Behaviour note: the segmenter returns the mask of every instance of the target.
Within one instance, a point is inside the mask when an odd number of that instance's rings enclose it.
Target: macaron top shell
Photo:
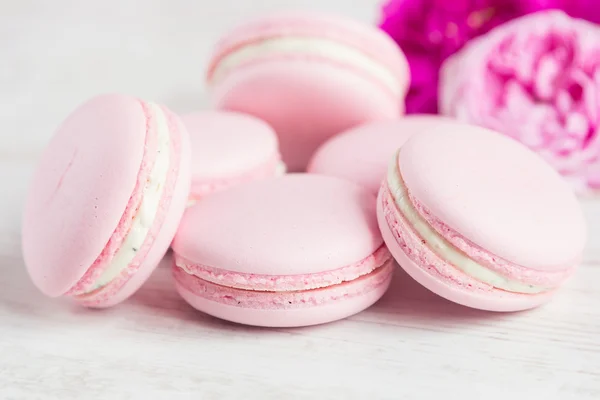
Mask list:
[[[247,44],[269,38],[276,37],[296,36],[312,38],[325,38],[357,48],[369,56],[385,65],[395,74],[404,86],[402,92],[407,93],[410,72],[407,60],[393,40],[383,31],[350,19],[325,13],[299,11],[289,12],[276,12],[255,20],[250,21],[237,27],[217,44],[213,61],[208,71],[209,79],[222,56]]]
[[[222,178],[228,178],[264,165],[270,162],[275,162],[279,158],[276,134],[268,124],[257,118],[239,113],[229,112],[208,111],[193,113],[183,116],[182,119],[189,133],[193,156],[192,162],[192,172],[194,180]]]
[[[345,178],[369,188],[373,193],[377,193],[385,177],[390,161],[400,147],[414,134],[420,133],[441,123],[452,123],[450,119],[435,116],[415,115],[393,120],[370,122],[349,130],[331,138],[318,149],[308,166],[308,172],[317,173]]]
[[[473,243],[502,258],[522,266],[543,271],[559,270],[571,267],[579,261],[585,243],[586,231],[584,218],[576,197],[557,173],[539,157],[518,142],[486,129],[468,125],[448,129],[442,126],[411,138],[400,150],[398,161],[399,170],[410,195],[435,217]]]
[[[377,250],[383,243],[376,221],[376,200],[373,194],[356,184],[337,178],[313,175],[290,175],[249,183],[207,197],[195,206],[187,210],[172,246],[177,255],[192,262],[233,272],[248,273],[263,275],[291,275],[317,273],[344,267],[362,260]]]
[[[33,281],[46,295],[55,296],[63,294],[80,279],[100,254],[119,223],[134,189],[141,166],[146,136],[146,117],[140,102],[133,98],[119,95],[103,95],[92,99],[75,110],[60,127],[41,157],[25,205],[23,225],[23,250],[27,268]]]

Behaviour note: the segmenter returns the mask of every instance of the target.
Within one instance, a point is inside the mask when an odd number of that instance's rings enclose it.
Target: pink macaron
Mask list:
[[[318,146],[330,137],[355,125],[372,120],[396,118],[405,111],[403,101],[409,84],[409,68],[404,56],[396,44],[383,32],[374,27],[340,17],[317,13],[290,12],[274,14],[243,24],[224,37],[216,47],[207,75],[213,104],[220,109],[239,111],[257,116],[272,125],[279,136],[283,158],[290,171],[302,171]]]
[[[241,183],[281,175],[285,172],[285,165],[281,162],[276,134],[268,124],[252,116],[231,112],[206,111],[192,113],[181,117],[189,133],[192,152],[192,182],[190,196],[190,200],[194,202],[207,195]]]
[[[390,282],[393,262],[380,234],[376,218],[376,197],[367,190],[351,182],[333,177],[291,174],[283,177],[247,183],[209,196],[187,210],[172,246],[175,254],[173,269],[177,290],[185,300],[198,310],[229,321],[258,326],[281,327],[314,325],[344,318],[359,312],[376,302],[385,292]]]
[[[432,291],[454,302],[475,308],[494,311],[516,311],[532,308],[547,302],[566,279],[572,275],[582,256],[586,235],[583,213],[573,193],[557,173],[538,156],[514,140],[483,128],[465,125],[460,129],[454,124],[448,127],[440,126],[408,140],[393,160],[378,198],[378,220],[385,241],[396,260],[414,279]]]
[[[449,123],[450,119],[437,116],[421,115],[411,115],[396,120],[371,122],[361,125],[335,136],[324,143],[313,156],[307,168],[308,173],[328,175],[348,179],[360,184],[370,189],[373,193],[377,194],[387,172],[389,161],[398,149],[413,135],[429,130],[441,123]]]
[[[187,133],[179,118],[164,107],[123,95],[103,95],[91,99],[76,109],[61,125],[41,157],[26,200],[22,230],[22,244],[25,263],[33,283],[45,294],[52,297],[69,296],[85,306],[108,307],[123,301],[138,289],[157,265],[168,248],[184,211],[190,184],[190,153]]]

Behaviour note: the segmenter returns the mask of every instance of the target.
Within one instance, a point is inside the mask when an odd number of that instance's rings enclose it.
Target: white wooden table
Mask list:
[[[27,277],[20,253],[20,215],[25,190],[38,151],[45,144],[57,123],[81,100],[100,92],[120,90],[165,103],[178,111],[187,111],[203,105],[201,76],[210,42],[243,14],[274,8],[278,1],[122,1],[99,2],[96,10],[89,9],[91,2],[71,1],[3,1],[0,22],[0,136],[0,177],[3,188],[0,200],[0,399],[262,399],[433,399],[436,395],[454,399],[587,399],[600,399],[600,201],[584,201],[591,232],[583,267],[551,304],[533,311],[513,314],[496,314],[467,309],[441,299],[415,284],[399,270],[387,295],[371,309],[346,320],[321,326],[298,329],[258,329],[229,324],[196,312],[179,298],[173,289],[169,270],[164,264],[135,296],[117,308],[101,311],[85,310],[64,300],[48,300],[36,291]],[[376,13],[375,1],[296,0],[284,2],[289,5],[328,8],[370,21]]]

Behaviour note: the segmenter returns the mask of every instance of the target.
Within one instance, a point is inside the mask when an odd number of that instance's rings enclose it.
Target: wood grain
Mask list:
[[[555,399],[600,399],[600,262],[598,227],[600,220],[600,204],[589,200],[585,205],[592,235],[585,257],[586,263],[551,304],[533,311],[511,314],[498,314],[472,310],[447,302],[414,283],[398,269],[389,293],[372,308],[347,320],[316,327],[293,329],[269,329],[249,328],[220,321],[190,309],[174,292],[166,259],[143,289],[122,306],[103,311],[85,310],[62,300],[49,300],[37,292],[27,278],[20,253],[19,223],[23,194],[32,169],[30,162],[0,162],[0,178],[10,190],[1,200],[2,231],[0,237],[0,399],[140,399],[150,397],[176,399],[426,399],[445,394],[475,399],[498,399],[510,396]]]
[[[102,311],[85,310],[62,300],[47,299],[37,292],[26,276],[20,250],[20,212],[34,157],[50,137],[55,127],[74,106],[89,96],[108,91],[121,91],[161,102],[182,113],[204,106],[202,77],[213,42],[222,32],[249,15],[281,8],[317,8],[341,12],[369,22],[374,20],[380,0],[252,0],[187,1],[181,0],[108,0],[100,2],[21,0],[4,4],[0,16],[0,117],[3,139],[0,145],[0,176],[3,188],[0,203],[0,399],[48,400],[211,399],[350,399],[486,399],[600,400],[600,201],[586,200],[585,208],[590,227],[590,238],[583,267],[551,304],[536,310],[512,314],[495,314],[472,310],[449,303],[420,287],[398,269],[388,294],[372,308],[346,320],[321,326],[298,329],[258,329],[226,323],[196,312],[179,298],[173,289],[167,260],[137,294],[121,306]]]

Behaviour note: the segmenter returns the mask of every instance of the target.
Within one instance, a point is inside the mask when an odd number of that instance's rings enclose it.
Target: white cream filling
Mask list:
[[[287,167],[286,164],[282,161],[281,161],[277,164],[275,174],[276,178],[277,177],[285,175],[287,171]]]
[[[544,292],[550,290],[550,288],[526,284],[511,280],[481,265],[456,248],[439,234],[420,215],[410,201],[406,188],[403,183],[398,167],[397,154],[389,165],[387,184],[396,204],[402,214],[411,227],[417,232],[419,236],[427,242],[427,246],[442,259],[476,280],[486,283],[496,288],[518,293],[533,294]]]
[[[352,47],[330,40],[311,37],[277,37],[263,40],[259,42],[246,45],[226,55],[220,60],[213,73],[211,81],[216,83],[238,66],[253,60],[274,54],[294,54],[323,57],[342,64],[350,64],[370,74],[377,79],[386,87],[390,89],[395,95],[400,96],[402,92],[401,84],[394,74],[389,69],[360,51]]]
[[[156,104],[148,103],[149,110],[155,118],[157,137],[157,153],[154,164],[144,188],[141,203],[132,221],[131,229],[126,235],[120,248],[114,256],[110,264],[94,284],[88,293],[106,285],[116,278],[131,263],[142,246],[153,224],[157,214],[170,167],[170,133],[166,115]]]

